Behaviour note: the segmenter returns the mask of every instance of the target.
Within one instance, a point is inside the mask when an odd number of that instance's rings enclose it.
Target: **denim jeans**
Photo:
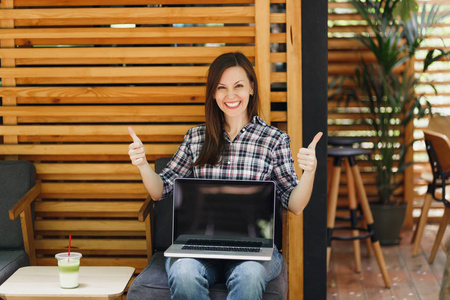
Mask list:
[[[172,295],[172,299],[176,300],[180,299],[205,300],[209,299],[209,287],[218,282],[225,282],[228,289],[228,293],[227,300],[254,300],[261,299],[268,282],[276,278],[280,274],[283,258],[275,246],[271,261],[257,261],[210,259],[178,258],[166,258],[166,262],[165,266],[168,277],[170,290]]]

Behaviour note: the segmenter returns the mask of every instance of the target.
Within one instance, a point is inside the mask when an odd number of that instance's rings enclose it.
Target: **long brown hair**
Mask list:
[[[224,71],[228,68],[236,66],[242,67],[245,71],[251,84],[253,85],[253,96],[250,95],[247,111],[248,117],[250,121],[254,116],[258,115],[260,105],[259,100],[257,77],[252,64],[245,55],[239,52],[232,52],[223,54],[217,57],[209,67],[206,85],[205,115],[206,119],[206,129],[205,140],[198,158],[193,166],[202,166],[206,164],[216,165],[220,162],[221,158],[227,149],[227,143],[224,138],[223,134],[224,130],[225,117],[222,111],[218,106],[215,99],[216,90]]]

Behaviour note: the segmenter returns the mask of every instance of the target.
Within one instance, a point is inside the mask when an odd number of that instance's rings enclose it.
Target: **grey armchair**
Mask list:
[[[39,192],[39,187],[36,183],[36,170],[32,163],[25,161],[0,161],[0,226],[1,230],[0,237],[0,285],[19,268],[30,264],[30,254],[33,250],[33,232],[28,229],[28,225],[32,225],[31,220],[32,208],[24,204],[31,203],[26,200],[35,197]],[[21,227],[21,221],[24,225],[24,236]],[[24,245],[23,236],[28,238]],[[16,218],[20,215],[22,220]]]
[[[168,284],[168,278],[165,269],[165,258],[163,254],[165,249],[171,245],[172,222],[172,199],[170,197],[159,201],[151,203],[150,218],[151,216],[153,254],[147,266],[136,278],[131,284],[127,294],[127,300],[171,299],[171,296]],[[275,279],[268,283],[266,290],[263,296],[263,300],[279,300],[286,299],[287,295],[287,285],[288,279],[286,261],[284,261],[280,275]],[[218,283],[210,287],[210,298],[213,300],[226,299],[228,292],[224,283]],[[155,171],[159,173],[167,164],[171,158],[158,158],[155,163]],[[280,207],[278,216],[280,221],[277,227],[281,228],[281,207]],[[281,250],[281,239],[278,239],[277,245]]]

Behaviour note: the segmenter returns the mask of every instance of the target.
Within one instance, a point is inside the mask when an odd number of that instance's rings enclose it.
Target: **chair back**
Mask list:
[[[153,251],[163,251],[171,245],[172,241],[173,197],[172,195],[159,201],[155,201],[153,212],[153,230],[152,235]],[[281,250],[282,244],[282,208],[281,201],[276,201],[276,210],[275,235],[274,242],[278,249]],[[163,157],[155,160],[155,172],[160,173],[167,165],[170,161],[172,157]]]
[[[8,212],[34,185],[36,181],[36,170],[33,163],[26,161],[0,161],[0,226],[2,233],[0,236],[0,249],[23,249],[24,245],[23,243],[21,226],[19,218],[13,221],[9,220]]]
[[[433,115],[430,119],[428,124],[427,129],[435,132],[445,134],[450,140],[450,116]]]
[[[448,201],[444,201],[446,198],[446,186],[450,177],[450,142],[449,138],[445,134],[432,131],[428,129],[423,129],[424,134],[427,152],[433,175],[433,183],[428,186],[432,188],[431,192],[435,200],[443,201],[446,206],[450,206],[450,202],[449,204]],[[435,192],[436,192],[436,188],[440,188],[442,195],[437,196]]]
[[[429,147],[433,152],[429,153],[430,160],[433,164],[432,167],[439,165],[442,171],[450,171],[450,140],[448,136],[442,133],[436,132],[431,130],[427,129],[423,129],[425,140],[427,144],[427,152]],[[434,157],[432,156],[434,151]]]
[[[173,207],[173,196],[172,194],[167,197],[159,201],[155,201],[153,209],[153,217],[152,224],[153,228],[152,235],[153,251],[164,251],[171,245],[172,241],[172,225],[173,213],[172,215]],[[171,159],[171,157],[163,157],[155,160],[155,172],[160,173],[167,165]]]

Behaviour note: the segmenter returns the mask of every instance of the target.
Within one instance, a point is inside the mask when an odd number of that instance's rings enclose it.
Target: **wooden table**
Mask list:
[[[135,270],[133,267],[100,267],[80,266],[79,275],[79,287],[74,289],[62,289],[59,285],[59,280],[58,267],[54,266],[31,266],[18,269],[11,277],[0,286],[0,296],[4,299],[25,299],[29,300],[34,299],[62,299],[66,300],[71,299],[120,299]]]

